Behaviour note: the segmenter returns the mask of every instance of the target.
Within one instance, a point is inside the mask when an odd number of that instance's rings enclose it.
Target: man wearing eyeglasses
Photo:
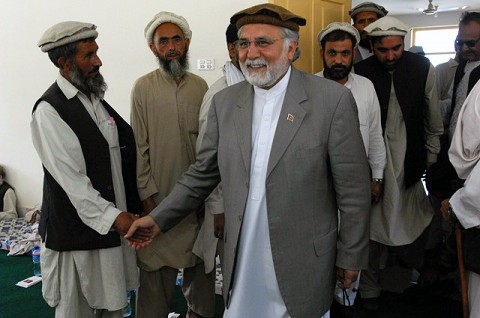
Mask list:
[[[438,162],[427,171],[426,182],[428,188],[430,192],[438,202],[451,196],[458,188],[462,186],[463,181],[459,179],[455,170],[450,162],[448,155],[448,151],[456,126],[458,117],[460,110],[470,91],[480,78],[480,12],[464,12],[460,21],[458,34],[455,43],[455,47],[460,57],[460,62],[456,69],[453,80],[449,87],[447,95],[450,98],[444,101],[440,105],[445,128]]]
[[[449,125],[449,139],[451,142],[456,125],[460,109],[468,94],[480,77],[480,12],[465,12],[462,16],[459,25],[459,30],[455,44],[459,47],[463,62],[457,68],[452,89],[452,107],[445,109],[450,118]]]
[[[239,29],[238,47],[240,66],[246,80],[226,88],[215,95],[212,101],[205,135],[196,161],[182,177],[170,195],[153,211],[130,228],[127,238],[139,228],[150,228],[153,235],[158,235],[160,230],[167,233],[179,220],[199,206],[221,180],[225,210],[223,281],[224,285],[225,317],[327,317],[332,301],[336,275],[342,287],[348,288],[357,277],[359,270],[367,267],[370,199],[370,173],[360,132],[355,102],[350,91],[337,83],[295,69],[291,64],[298,55],[299,28],[306,24],[306,20],[278,5],[266,3],[245,9],[232,16],[231,20]],[[150,241],[133,241],[131,245],[139,249]]]
[[[131,96],[131,122],[137,144],[137,167],[138,189],[144,208],[144,215],[150,213],[169,193],[180,176],[195,160],[195,146],[198,133],[199,113],[203,97],[208,87],[203,79],[187,71],[188,67],[188,51],[192,33],[186,20],[182,17],[170,12],[159,12],[148,24],[145,29],[145,37],[151,51],[158,60],[159,68],[141,77],[135,82]],[[187,317],[203,316],[215,309],[202,307],[211,303],[204,298],[209,278],[205,275],[203,264],[191,251],[198,233],[199,225],[199,216],[192,212],[160,240],[155,240],[152,245],[137,254],[140,271],[140,286],[138,292],[137,317],[165,317],[169,314],[175,288],[178,269],[184,268],[182,288],[189,307]]]

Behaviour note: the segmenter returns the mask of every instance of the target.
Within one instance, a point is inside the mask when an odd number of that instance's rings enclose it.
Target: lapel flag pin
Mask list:
[[[294,116],[292,114],[288,114],[287,116],[287,120],[293,122],[294,120]]]

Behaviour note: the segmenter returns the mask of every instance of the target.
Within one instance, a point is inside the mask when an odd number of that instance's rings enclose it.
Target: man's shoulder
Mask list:
[[[208,87],[208,86],[205,80],[200,76],[191,72],[187,71],[187,81],[191,81],[193,82],[200,83]]]
[[[161,75],[159,69],[157,69],[143,75],[136,79],[135,84],[134,82],[134,87],[145,85],[152,82]]]
[[[437,72],[441,72],[446,71],[451,67],[450,60],[449,61],[442,63],[436,65],[435,67],[435,71]]]
[[[430,68],[431,63],[429,59],[419,54],[413,53],[408,51],[404,51],[402,55],[402,57],[405,61],[407,67],[418,67],[420,66],[424,68]]]
[[[335,85],[343,86],[330,79],[326,79],[323,75],[323,71],[314,74],[299,70],[292,67],[292,72],[289,85],[294,84],[296,84],[296,82],[301,81],[304,83],[312,83],[316,85],[316,84],[321,83],[325,83],[328,85],[334,84],[332,85],[337,86]]]
[[[222,76],[211,85],[208,90],[206,94],[208,94],[213,95],[222,90],[228,87],[227,81],[225,76]]]
[[[294,87],[298,87],[299,84],[308,91],[310,95],[314,95],[319,94],[323,95],[327,93],[331,94],[336,92],[340,93],[349,90],[342,85],[333,80],[327,79],[317,74],[313,74],[302,71],[297,71],[298,78],[291,78],[290,81],[289,88]]]
[[[374,89],[374,87],[372,81],[366,77],[355,73],[350,73],[351,78],[354,83],[357,84],[362,87],[368,87],[368,89]]]
[[[223,94],[223,97],[230,98],[239,98],[234,96],[237,96],[243,94],[248,90],[254,89],[252,85],[246,81],[242,81],[238,83],[234,84],[230,86],[227,85],[225,79],[225,87],[221,88],[222,84],[221,82],[222,78],[221,78],[214,83],[211,88],[213,89],[214,85],[219,85],[215,87],[217,87],[217,91],[218,95]]]
[[[382,73],[384,72],[384,68],[383,67],[380,63],[375,55],[373,55],[355,64],[354,65],[353,69],[355,74],[358,74],[366,77],[370,77],[374,71],[379,71],[380,69]]]

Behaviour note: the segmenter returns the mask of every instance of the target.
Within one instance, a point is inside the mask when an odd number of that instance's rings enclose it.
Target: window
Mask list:
[[[412,29],[412,45],[422,46],[426,57],[430,59],[431,63],[435,66],[439,64],[447,61],[455,56],[454,43],[458,33],[458,25],[456,26],[428,27],[417,27]]]

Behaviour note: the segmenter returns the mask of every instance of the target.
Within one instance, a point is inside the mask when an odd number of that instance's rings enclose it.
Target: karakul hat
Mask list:
[[[295,31],[299,31],[299,26],[303,26],[306,25],[306,19],[297,15],[282,7],[271,3],[266,3],[257,5],[243,10],[233,15],[230,20],[230,23],[235,24],[239,30],[244,24],[269,24],[287,28]]]

